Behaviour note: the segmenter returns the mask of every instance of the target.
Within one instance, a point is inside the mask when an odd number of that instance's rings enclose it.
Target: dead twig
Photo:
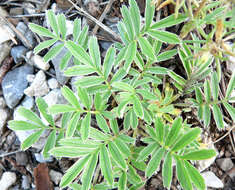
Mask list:
[[[100,22],[102,23],[105,17],[110,10],[112,6],[112,5],[115,0],[109,0],[108,4],[106,5],[105,9],[99,19]],[[93,30],[93,31],[94,36],[97,32],[99,28],[99,25],[96,24]]]
[[[228,135],[229,135],[232,130],[235,129],[235,125],[233,126],[232,126],[226,134],[219,138],[215,141],[210,144],[214,144],[220,141],[226,137]]]
[[[115,40],[120,41],[121,41],[120,36],[113,31],[108,27],[92,16],[84,10],[82,9],[70,0],[66,0],[68,1],[81,13],[89,19],[96,23],[98,25],[102,28],[107,32],[112,35],[115,39]]]

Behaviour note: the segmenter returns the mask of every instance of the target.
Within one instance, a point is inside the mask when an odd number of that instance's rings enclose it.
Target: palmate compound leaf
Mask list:
[[[91,156],[89,155],[88,155],[84,157],[79,159],[74,165],[73,163],[73,166],[68,169],[65,174],[62,178],[60,183],[60,187],[63,188],[69,185],[79,174],[83,169]]]
[[[138,157],[137,160],[138,161],[142,161],[148,158],[148,157],[155,149],[159,147],[158,143],[153,143],[151,144],[147,145],[149,146],[144,147],[142,151],[140,152]]]

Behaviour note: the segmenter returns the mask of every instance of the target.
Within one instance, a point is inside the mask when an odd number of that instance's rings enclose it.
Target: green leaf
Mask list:
[[[47,37],[54,38],[56,37],[51,31],[39,25],[32,23],[30,23],[29,26],[30,30],[31,30],[35,33],[39,34],[38,35]]]
[[[234,122],[235,122],[235,108],[226,102],[223,103],[223,104],[228,112],[229,112],[229,114]]]
[[[124,124],[124,129],[127,130],[130,128],[131,123],[130,119],[131,121],[131,111],[129,111],[125,114],[124,119],[124,121],[123,126]]]
[[[127,173],[124,171],[123,171],[119,179],[118,184],[118,190],[126,190],[127,182]]]
[[[184,86],[186,85],[186,80],[185,79],[174,72],[172,71],[168,71],[168,75],[174,80],[181,85]]]
[[[104,82],[104,78],[101,76],[88,76],[90,77],[85,77],[80,79],[75,82],[75,85],[80,86],[86,88],[98,85],[103,83]]]
[[[196,99],[199,104],[202,104],[203,102],[203,96],[200,88],[196,87],[195,89],[196,95]]]
[[[135,31],[135,35],[138,36],[140,32],[140,11],[138,6],[135,0],[131,0],[129,1],[130,5],[130,14],[131,18]]]
[[[73,26],[74,26],[73,29],[73,41],[77,42],[80,34],[81,32],[81,19],[76,18],[74,21]]]
[[[115,135],[117,135],[119,133],[119,129],[118,124],[116,119],[112,119],[108,122],[110,123],[110,127]]]
[[[177,117],[179,118],[175,119],[170,130],[170,132],[169,132],[165,142],[165,146],[169,146],[168,147],[172,145],[177,139],[179,134],[182,127],[182,119],[181,117]]]
[[[216,100],[218,99],[219,87],[219,83],[218,79],[217,74],[216,72],[213,72],[211,78],[212,93],[213,99]]]
[[[64,146],[68,146],[77,147],[90,149],[94,148],[92,149],[98,148],[98,146],[102,145],[101,142],[97,141],[93,141],[89,140],[90,139],[84,141],[79,137],[72,137],[68,138],[64,138],[59,141],[59,144]]]
[[[70,59],[71,61],[72,55],[68,50],[61,60],[59,67],[60,70],[63,70],[68,66]]]
[[[98,42],[96,37],[92,36],[91,38],[90,36],[89,45],[89,53],[94,65],[96,65],[97,68],[101,68],[101,59],[99,47]]]
[[[145,30],[149,30],[148,29],[150,26],[152,22],[154,15],[155,11],[155,7],[153,3],[152,4],[152,0],[146,0],[145,15]]]
[[[96,149],[88,148],[90,149],[86,148],[82,147],[83,148],[79,147],[65,146],[59,146],[61,147],[56,147],[50,150],[50,154],[51,154],[57,157],[63,157],[76,158],[89,154],[93,153],[95,150]]]
[[[134,95],[132,96],[133,106],[134,111],[137,116],[138,117],[142,119],[143,119],[144,114],[143,107],[140,100],[138,96]]]
[[[78,95],[82,103],[83,105],[84,103],[84,105],[87,109],[91,109],[92,104],[91,99],[87,92],[85,88],[78,87],[77,89],[78,91]]]
[[[48,17],[49,24],[54,32],[58,35],[56,36],[59,36],[59,32],[57,20],[55,15],[53,11],[51,10],[47,10],[46,13],[47,19]]]
[[[137,89],[136,92],[140,94],[144,99],[151,100],[157,100],[157,96],[156,96],[152,93],[146,90],[141,89]]]
[[[66,100],[72,105],[78,109],[81,110],[81,107],[77,97],[75,95],[71,89],[66,86],[63,86],[63,88],[61,88],[61,91]]]
[[[154,53],[153,48],[146,38],[142,37],[139,37],[138,40],[138,42],[140,46],[142,52],[151,60],[155,60],[156,58]]]
[[[91,185],[91,182],[93,175],[94,172],[97,164],[98,158],[98,153],[96,153],[92,155],[87,164],[87,167],[84,169],[82,177],[82,190],[89,190]]]
[[[208,127],[210,123],[211,115],[211,113],[209,105],[205,104],[203,107],[203,114],[204,126]]]
[[[36,103],[39,110],[42,115],[50,125],[55,126],[54,120],[52,116],[47,112],[48,106],[44,99],[40,97],[39,96],[36,100]]]
[[[121,82],[114,82],[113,81],[112,86],[120,90],[129,92],[134,93],[135,91],[135,90],[132,86],[127,83]]]
[[[60,183],[60,187],[63,188],[69,185],[79,174],[83,169],[88,161],[90,157],[90,155],[88,155],[80,159],[67,170],[65,174],[62,178]]]
[[[163,122],[162,122],[160,117],[157,117],[154,124],[157,137],[158,141],[162,143],[164,138],[164,126]]]
[[[121,11],[123,17],[123,21],[125,25],[125,27],[127,31],[127,35],[128,35],[130,40],[132,41],[134,38],[134,28],[133,26],[131,17],[129,12],[126,6],[122,6]]]
[[[108,79],[108,77],[112,69],[113,64],[114,64],[116,52],[116,49],[115,48],[111,46],[107,51],[105,57],[103,65],[103,70],[105,79]]]
[[[76,108],[73,107],[68,105],[62,104],[58,104],[54,105],[50,107],[49,108],[49,113],[54,114],[64,113],[68,112],[72,112],[76,111]]]
[[[71,137],[73,136],[78,124],[80,117],[80,113],[76,112],[78,113],[75,113],[69,122],[69,123],[66,130],[66,139],[67,137]]]
[[[92,67],[85,65],[75,65],[77,66],[70,67],[63,73],[67,76],[77,76],[88,75],[93,73],[96,72],[96,69]]]
[[[192,71],[191,64],[189,60],[188,59],[188,55],[186,55],[184,51],[179,48],[178,51],[179,56],[183,64],[185,70],[187,74],[188,79],[190,78]]]
[[[128,45],[126,53],[124,58],[126,62],[124,66],[124,68],[128,73],[131,65],[131,64],[133,61],[136,55],[137,49],[137,45],[136,41],[133,41]]]
[[[22,106],[18,109],[17,110],[18,114],[26,119],[31,121],[35,123],[36,124],[37,124],[42,127],[46,126],[44,124],[38,116],[30,110],[25,108]]]
[[[205,80],[204,85],[204,90],[205,98],[206,102],[210,102],[211,96],[211,89],[210,85],[209,80]]]
[[[215,150],[211,149],[200,149],[202,150],[198,150],[184,154],[185,155],[180,156],[181,159],[190,160],[202,160],[209,159],[215,156],[216,156],[216,154]]]
[[[51,155],[47,152],[49,151],[55,146],[56,140],[56,130],[53,130],[50,134],[47,139],[47,141],[45,145],[43,150],[43,154],[44,158],[49,158],[50,156]]]
[[[109,153],[105,145],[103,145],[100,149],[100,167],[103,175],[106,180],[107,180],[108,184],[112,186],[114,181],[113,176],[112,167]]]
[[[92,127],[90,127],[90,130],[89,137],[96,140],[103,141],[107,141],[108,140],[110,136],[108,134],[104,134],[104,133]]]
[[[44,130],[45,129],[40,129],[42,130],[39,130],[32,134],[23,141],[21,145],[21,149],[25,151],[27,149],[33,145],[34,143],[38,141]]]
[[[186,169],[185,170],[184,162],[182,160],[176,159],[176,171],[178,180],[183,188],[183,189],[187,190],[191,190],[193,189],[189,175]]]
[[[138,125],[138,119],[133,109],[129,112],[131,113],[130,116],[130,123],[133,129],[136,129]]]
[[[120,166],[123,170],[126,170],[127,167],[126,162],[123,157],[121,153],[115,144],[111,141],[108,145],[109,151],[116,164]]]
[[[114,143],[121,152],[121,153],[127,157],[130,156],[131,152],[130,153],[130,149],[120,138],[116,138],[114,142]]]
[[[229,82],[228,86],[227,87],[226,94],[225,98],[229,98],[231,95],[231,94],[235,87],[235,73],[234,71]]]
[[[67,28],[66,27],[66,19],[64,14],[61,14],[57,16],[58,24],[58,25],[62,39],[65,39],[66,37]]]
[[[113,76],[110,82],[112,83],[118,81],[119,81],[124,78],[127,74],[127,72],[122,68],[118,70]]]
[[[96,114],[96,120],[99,127],[101,129],[106,133],[109,133],[110,132],[109,127],[106,121],[102,115],[100,114]]]
[[[172,151],[176,152],[177,151],[178,151],[186,146],[198,137],[198,136],[201,132],[200,128],[194,128],[192,129],[181,137],[174,145],[172,148]]]
[[[220,128],[224,128],[223,117],[222,113],[218,105],[214,104],[213,105],[213,109],[212,107],[213,114],[216,124],[217,127]]]
[[[164,187],[168,188],[168,189],[170,188],[173,174],[172,159],[171,152],[168,152],[164,160],[163,167],[162,175],[163,179],[163,183]]]
[[[177,18],[175,18],[175,14],[171,14],[171,15],[155,23],[151,26],[151,29],[157,29],[169,27],[180,24],[181,23],[185,21],[188,17],[182,14],[179,14]]]
[[[188,161],[184,161],[185,167],[187,171],[188,175],[189,173],[190,178],[196,187],[196,188],[200,190],[204,190],[206,189],[206,185],[204,179],[200,174],[196,168],[191,165]]]
[[[38,44],[34,49],[34,54],[37,54],[41,51],[46,48],[48,48],[54,44],[57,40],[58,39],[50,39],[52,40],[47,40]]]
[[[23,121],[12,120],[8,122],[8,128],[9,128],[16,131],[19,130],[29,130],[40,129],[43,127],[29,122]]]
[[[171,44],[179,44],[181,41],[177,35],[166,31],[154,30],[148,30],[147,33],[154,38],[163,42]]]
[[[157,61],[159,62],[164,61],[170,59],[177,54],[177,50],[175,49],[171,50],[165,51],[157,56]]]
[[[43,58],[46,63],[50,61],[52,59],[58,54],[59,54],[59,52],[63,49],[64,45],[65,44],[61,43],[57,45],[50,48],[50,49],[46,54],[44,57],[45,58]]]
[[[152,156],[152,157],[147,166],[146,170],[146,174],[145,174],[148,178],[152,176],[153,174],[158,168],[160,164],[161,160],[164,155],[165,151],[163,148],[159,148]]]
[[[81,134],[82,140],[86,140],[88,138],[90,129],[91,117],[91,116],[90,112],[89,112],[82,121],[80,132]]]
[[[137,161],[143,161],[148,158],[148,157],[153,151],[159,147],[160,146],[156,143],[152,143],[152,144],[147,145],[149,146],[144,147],[143,151],[142,149],[141,152],[140,151],[139,155],[137,159]]]
[[[90,57],[86,51],[85,51],[83,47],[78,44],[75,44],[75,43],[71,41],[67,41],[65,44],[66,48],[71,52],[73,56],[83,63],[92,67],[94,66]]]

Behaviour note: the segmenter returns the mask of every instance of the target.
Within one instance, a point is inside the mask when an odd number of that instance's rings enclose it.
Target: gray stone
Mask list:
[[[45,159],[41,153],[35,153],[34,155],[36,160],[38,161],[36,162],[43,163],[48,162],[52,162],[54,160],[52,156],[48,157],[50,158]]]
[[[9,42],[5,42],[1,44],[0,45],[0,66],[2,62],[8,55],[9,55],[11,47],[10,49],[11,46],[7,43]]]
[[[22,185],[21,183],[22,189],[26,190],[29,189],[30,189],[30,185],[29,180],[27,176],[22,176]]]
[[[0,184],[1,190],[6,190],[15,183],[17,178],[16,179],[16,174],[12,172],[4,172],[0,181]]]
[[[48,80],[48,84],[50,89],[55,89],[59,87],[59,84],[55,78],[52,78]]]
[[[14,69],[14,70],[8,72],[3,79],[2,84],[3,93],[6,103],[8,107],[13,108],[19,103],[24,94],[24,90],[26,89],[28,85],[28,81],[26,80],[26,76],[33,73],[33,68],[30,66],[26,65]]]
[[[23,23],[25,22],[19,22],[16,27],[17,31],[18,30],[23,34],[25,34],[28,29],[28,27]]]
[[[205,181],[205,183],[207,187],[218,188],[223,188],[224,186],[222,182],[213,172],[209,171],[208,172],[204,172],[201,174]]]
[[[26,153],[24,152],[17,152],[16,155],[16,161],[18,165],[26,166],[28,162],[28,157]]]
[[[27,81],[30,83],[32,83],[35,78],[35,75],[34,74],[30,74],[26,76]]]
[[[27,51],[27,49],[23,46],[14,46],[11,50],[11,55],[13,58],[15,63],[17,64],[24,60],[23,56],[25,56]]]
[[[6,103],[3,97],[0,97],[0,108],[5,108],[6,107]]]
[[[64,72],[60,70],[59,66],[63,57],[64,57],[68,50],[67,50],[64,48],[63,48],[60,53],[55,56],[52,60],[53,65],[56,73],[56,78],[59,83],[63,85],[67,82],[69,78],[64,75],[63,73]],[[70,66],[74,63],[72,63],[72,59],[71,59],[68,64],[68,66]],[[58,41],[57,43],[52,46],[55,47],[56,45],[60,44]]]
[[[229,158],[223,158],[221,159],[217,159],[216,162],[222,170],[226,172],[227,171],[233,168],[234,165],[231,159]]]
[[[31,97],[34,96],[38,97],[46,95],[49,91],[49,88],[46,81],[46,77],[43,71],[41,70],[36,74],[35,78],[32,83],[28,88],[24,90],[24,92],[26,95]]]
[[[63,174],[54,170],[50,170],[49,174],[50,176],[52,181],[57,185],[58,185],[63,175],[61,175]]]
[[[9,110],[6,108],[2,109],[1,107],[0,109],[0,129],[5,125],[10,115]]]
[[[23,99],[23,100],[21,104],[22,106],[28,109],[32,110],[34,108],[35,104],[34,98],[27,96]]]

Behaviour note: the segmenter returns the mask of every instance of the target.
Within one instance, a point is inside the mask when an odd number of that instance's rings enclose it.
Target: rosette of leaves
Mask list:
[[[216,72],[213,72],[211,76],[210,80],[205,80],[203,88],[198,87],[197,86],[195,90],[196,94],[196,99],[190,99],[193,104],[193,106],[196,106],[198,110],[198,117],[204,122],[204,126],[208,127],[211,121],[211,115],[213,115],[216,125],[219,128],[224,128],[224,124],[223,115],[224,115],[221,108],[223,106],[227,111],[232,119],[233,123],[235,120],[235,109],[230,103],[234,102],[235,97],[231,97],[233,91],[235,87],[235,73],[232,75],[227,87],[225,97],[222,96],[222,93],[219,97],[220,90],[218,77]]]
[[[77,91],[73,92],[67,85],[61,88],[62,93],[69,104],[57,104],[48,108],[42,99],[37,99],[37,105],[42,117],[48,120],[46,124],[34,113],[23,108],[20,111],[27,121],[9,121],[9,127],[14,130],[36,130],[21,146],[27,148],[37,141],[44,130],[52,130],[45,146],[45,156],[52,155],[59,158],[66,157],[78,159],[65,174],[61,181],[60,186],[65,187],[69,186],[75,189],[108,189],[117,188],[121,190],[132,189],[137,189],[144,185],[147,179],[151,177],[163,158],[164,164],[163,178],[165,187],[170,187],[172,168],[171,162],[172,158],[176,160],[178,179],[184,189],[190,190],[193,182],[198,189],[205,189],[204,181],[197,170],[187,161],[210,158],[216,154],[213,150],[199,150],[195,140],[201,131],[197,128],[184,130],[182,126],[182,119],[178,118],[174,121],[172,117],[168,121],[169,125],[164,125],[158,118],[159,114],[172,114],[172,102],[175,98],[172,90],[164,88],[164,92],[160,92],[158,85],[162,84],[162,78],[169,73],[169,69],[157,65],[158,62],[169,59],[177,53],[177,49],[161,52],[162,43],[177,44],[182,43],[177,35],[160,29],[184,22],[188,17],[184,15],[178,15],[176,20],[173,14],[157,22],[153,21],[155,8],[150,0],[146,0],[145,23],[141,25],[140,18],[140,12],[135,0],[129,0],[129,7],[123,6],[121,9],[123,20],[117,24],[122,41],[110,47],[107,51],[103,61],[101,57],[97,38],[93,36],[89,37],[85,26],[82,31],[78,20],[74,20],[73,40],[67,40],[66,33],[66,21],[64,15],[56,15],[48,10],[47,15],[52,31],[34,24],[30,24],[30,28],[39,35],[51,38],[35,48],[36,52],[49,47],[57,41],[62,41],[60,45],[50,49],[43,59],[50,61],[64,46],[68,51],[61,66],[66,76],[82,76],[76,83]],[[56,126],[52,118],[53,114],[62,114],[62,126]],[[139,138],[151,146],[152,151],[149,151],[149,145],[145,148],[140,146],[135,142]],[[75,61],[75,65],[66,69],[66,64],[72,56]],[[139,169],[146,173],[146,179],[142,179],[138,173]],[[152,106],[154,101],[160,102],[160,106]],[[103,176],[103,180],[97,179],[99,174]],[[146,159],[150,154],[151,158],[149,163]],[[148,148],[147,154],[143,158],[143,154]],[[185,183],[185,179],[190,180]]]

